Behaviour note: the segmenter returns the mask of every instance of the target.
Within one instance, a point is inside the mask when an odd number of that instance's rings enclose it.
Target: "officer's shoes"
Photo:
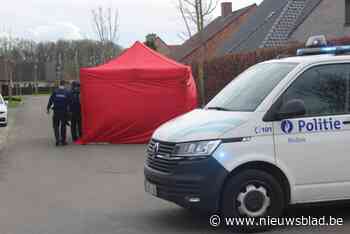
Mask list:
[[[56,142],[56,144],[55,144],[57,147],[61,145],[64,146],[68,145],[67,142]]]

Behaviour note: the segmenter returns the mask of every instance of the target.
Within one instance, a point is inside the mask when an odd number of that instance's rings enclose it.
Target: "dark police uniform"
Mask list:
[[[70,110],[72,115],[71,118],[71,132],[73,141],[75,141],[82,137],[82,132],[81,113],[80,94],[80,83],[76,81],[72,83],[71,100]]]
[[[56,145],[63,144],[61,145],[66,145],[66,133],[67,115],[69,110],[70,100],[70,92],[64,88],[63,87],[59,87],[54,91],[49,100],[47,107],[47,109],[48,113],[53,105],[53,125],[55,136],[56,141]]]

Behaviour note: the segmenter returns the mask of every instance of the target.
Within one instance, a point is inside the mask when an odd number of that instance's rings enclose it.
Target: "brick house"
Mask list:
[[[190,64],[204,58],[207,59],[214,57],[216,50],[228,39],[239,30],[240,26],[254,13],[257,7],[255,4],[249,6],[236,11],[232,11],[232,2],[223,2],[221,5],[221,15],[208,24],[203,31],[201,37],[198,33],[183,43],[181,46],[173,47],[170,53],[170,57],[182,63]]]
[[[284,46],[294,42],[305,42],[309,36],[322,34],[330,38],[347,36],[350,35],[350,0],[264,0],[258,7],[255,13],[243,24],[238,32],[231,35],[230,39],[226,41],[224,45],[216,51],[216,56],[222,56],[229,53],[246,52],[255,50],[259,48],[264,48]]]
[[[155,44],[157,48],[157,52],[158,52],[164,55],[169,57],[173,52],[181,46],[179,45],[169,45],[162,40],[158,35],[155,39]]]
[[[330,38],[341,37],[350,35],[350,0],[322,0],[317,6],[301,24],[295,29],[291,35],[291,40],[304,41],[310,36],[314,35],[323,34]]]

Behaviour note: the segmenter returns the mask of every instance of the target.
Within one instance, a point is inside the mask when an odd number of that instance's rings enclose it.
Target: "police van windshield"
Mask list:
[[[244,72],[235,79],[218,94],[206,107],[206,109],[212,109],[228,111],[254,112],[261,103],[266,97],[280,81],[294,69],[298,65],[295,63],[286,63],[277,62],[273,63],[267,63],[255,65]]]

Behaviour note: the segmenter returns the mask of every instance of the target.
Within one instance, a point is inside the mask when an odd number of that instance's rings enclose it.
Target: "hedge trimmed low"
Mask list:
[[[243,53],[230,54],[223,57],[217,58],[212,59],[205,62],[204,67],[205,91],[206,97],[205,104],[209,101],[220,91],[238,75],[251,66],[264,61],[278,58],[280,56],[292,56],[296,55],[296,50],[304,47],[304,44],[299,43],[295,43],[291,45],[286,47],[280,47],[263,49],[259,49],[253,52]],[[333,45],[339,45],[350,44],[350,37],[344,37],[340,38],[336,38],[329,41]],[[194,63],[192,66],[193,74],[195,78],[197,84],[197,70],[198,64]]]
[[[11,100],[17,102],[22,102],[22,97],[18,96],[13,96]],[[9,96],[5,96],[4,99],[4,100],[8,101],[9,100]]]

